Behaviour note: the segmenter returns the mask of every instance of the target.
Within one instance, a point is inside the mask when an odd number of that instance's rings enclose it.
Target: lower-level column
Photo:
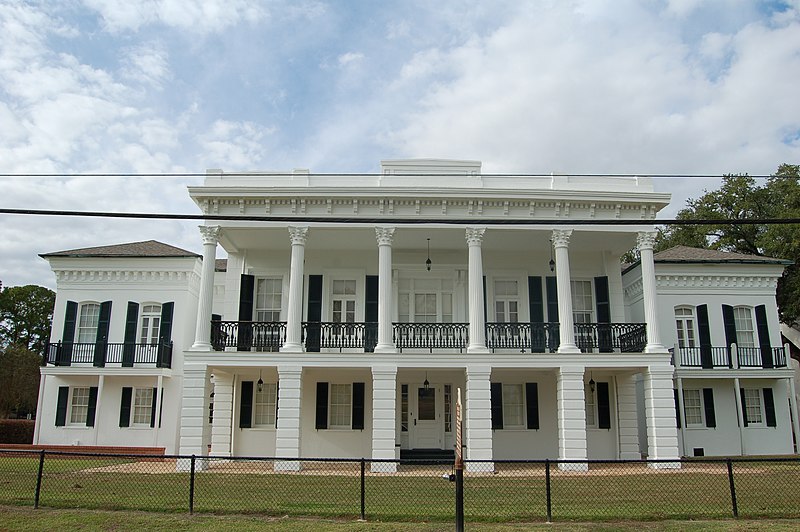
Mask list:
[[[644,375],[644,387],[646,422],[647,426],[648,459],[661,460],[679,459],[678,437],[676,421],[673,385],[673,367],[668,366],[650,366]],[[649,464],[655,468],[679,468],[681,463],[677,462],[661,462]]]
[[[208,388],[209,382],[208,370],[206,364],[185,364],[183,371],[182,402],[179,454],[203,456],[208,452],[204,447],[206,424]],[[179,459],[176,466],[180,470],[190,470],[190,461],[186,459]],[[208,463],[204,460],[198,460],[195,465],[196,469],[204,467]]]
[[[562,366],[559,371],[557,378],[558,437],[559,460],[586,460],[588,456],[587,451],[586,420],[585,391],[583,379],[585,370],[584,366]],[[559,468],[563,470],[578,471],[588,471],[588,463],[560,463]]]
[[[491,366],[475,366],[471,365],[466,367],[466,397],[465,442],[468,460],[476,460],[485,461],[480,463],[466,462],[467,471],[478,472],[489,472],[494,469],[491,418],[491,387],[490,382]]]
[[[285,458],[298,458],[300,454],[300,425],[302,386],[302,366],[278,366],[278,416],[276,434],[276,457]],[[300,469],[300,462],[296,460],[287,460],[285,461],[276,461],[274,466],[275,470],[286,471],[296,471]]]
[[[372,424],[372,459],[377,460],[393,460],[397,458],[395,454],[396,434],[396,386],[397,366],[377,366],[372,368],[373,381]],[[396,462],[371,462],[371,468],[372,472],[384,472],[391,473],[396,472]]]
[[[214,412],[211,430],[211,450],[210,455],[217,457],[228,457],[232,455],[231,442],[233,402],[233,375],[225,372],[215,371],[214,378]]]
[[[641,452],[639,447],[638,430],[638,418],[636,394],[636,375],[625,375],[617,378],[618,413],[619,419],[619,458],[622,460],[637,460],[641,459]]]

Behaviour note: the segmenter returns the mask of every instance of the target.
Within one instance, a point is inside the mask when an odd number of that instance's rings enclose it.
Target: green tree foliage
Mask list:
[[[800,165],[782,164],[774,175],[761,185],[747,175],[726,175],[719,190],[706,191],[700,198],[687,200],[687,207],[679,212],[675,218],[682,220],[719,220],[719,224],[705,225],[669,225],[661,232],[656,251],[680,245],[706,248],[800,261],[800,224],[750,224],[734,225],[729,221],[736,220],[800,218]],[[789,325],[800,321],[800,266],[793,264],[785,269],[783,276],[778,282],[777,297],[781,320]]]
[[[5,347],[0,347],[0,418],[6,418],[13,415],[21,417],[36,412],[39,383],[41,355],[28,349],[23,345],[15,344]]]
[[[51,323],[55,298],[55,293],[47,288],[34,285],[26,285],[0,289],[0,348],[7,347],[13,345],[19,345],[38,353],[42,353],[49,339]]]

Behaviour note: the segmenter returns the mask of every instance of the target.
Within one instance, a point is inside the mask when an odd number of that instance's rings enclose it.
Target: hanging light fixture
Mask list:
[[[553,255],[553,249],[552,240],[553,239],[549,240],[550,244],[550,254],[549,267],[551,272],[553,272],[555,268],[555,263]]]
[[[593,379],[592,374],[590,374],[589,388],[591,393],[594,394],[595,390],[596,383],[595,382]]]
[[[425,261],[426,265],[427,271],[430,271],[432,262],[430,258],[430,238],[427,238],[427,260]]]
[[[257,382],[257,390],[259,393],[263,391],[263,386],[264,382],[262,379],[261,370],[259,370],[259,379]]]
[[[426,373],[426,377],[423,383],[424,390],[427,392],[429,389],[430,384],[427,377],[427,370]]]

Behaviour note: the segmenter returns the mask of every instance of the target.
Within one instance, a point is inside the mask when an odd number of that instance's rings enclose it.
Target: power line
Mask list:
[[[685,179],[721,179],[727,177],[748,177],[756,179],[777,178],[796,178],[792,176],[788,176],[768,174],[674,174],[650,173],[497,173],[469,175],[462,173],[406,173],[394,174],[372,173],[295,173],[290,172],[246,172],[198,173],[194,172],[180,173],[76,173],[72,174],[60,173],[0,173],[0,177],[11,178],[65,178],[100,177],[121,178],[144,177],[184,178],[227,177],[463,177],[467,178],[474,177],[551,178],[555,177],[624,178]]]
[[[701,219],[697,220],[675,219],[658,219],[652,220],[630,219],[546,219],[448,218],[357,217],[327,217],[305,216],[191,214],[112,212],[0,208],[0,214],[37,216],[136,219],[218,221],[292,222],[297,223],[346,224],[360,223],[369,224],[428,225],[432,224],[451,225],[515,225],[550,226],[554,225],[567,226],[607,225],[616,226],[666,225],[779,225],[800,224],[800,218],[765,218],[722,220],[718,219]]]

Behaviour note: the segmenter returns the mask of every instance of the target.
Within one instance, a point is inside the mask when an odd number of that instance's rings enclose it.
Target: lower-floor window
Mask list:
[[[88,412],[90,388],[88,387],[76,387],[72,389],[72,397],[70,405],[70,416],[69,420],[70,424],[86,424]]]
[[[330,384],[330,427],[345,427],[349,428],[351,424],[351,384]]]
[[[747,422],[753,424],[763,423],[762,405],[761,396],[761,390],[756,388],[757,389],[743,388],[744,406]]]
[[[590,385],[585,388],[586,427],[589,428],[597,428],[597,409],[595,392]]]
[[[277,384],[278,383],[262,383],[260,391],[256,390],[254,397],[254,426],[274,426],[276,422]]]
[[[134,397],[133,418],[133,425],[150,425],[153,405],[153,388],[136,388]]]
[[[515,428],[524,427],[524,411],[523,388],[523,384],[509,384],[503,383],[502,389],[503,399],[503,415],[505,428]]]
[[[684,401],[684,409],[685,421],[687,426],[699,426],[703,424],[702,411],[702,403],[699,389],[684,389],[683,393]]]

